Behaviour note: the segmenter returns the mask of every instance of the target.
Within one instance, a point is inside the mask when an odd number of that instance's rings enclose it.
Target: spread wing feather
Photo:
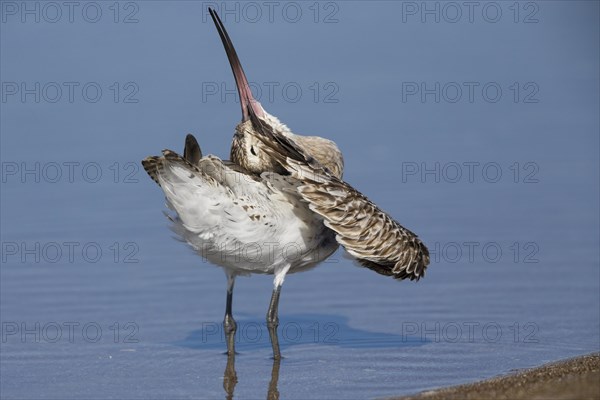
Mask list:
[[[308,202],[311,210],[323,217],[325,225],[336,233],[336,240],[354,257],[364,266],[381,274],[401,279],[417,280],[424,276],[425,270],[430,261],[428,249],[416,234],[405,228],[378,207],[364,195],[345,182],[335,176],[289,138],[276,133],[256,117],[251,116],[267,153],[276,160],[295,178],[303,183],[297,188],[304,200]]]

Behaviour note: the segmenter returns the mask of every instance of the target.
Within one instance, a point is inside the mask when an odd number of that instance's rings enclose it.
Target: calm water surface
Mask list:
[[[422,2],[279,3],[272,16],[257,2],[260,16],[240,3],[217,4],[264,106],[300,133],[319,134],[337,141],[346,158],[345,178],[410,229],[418,233],[433,253],[426,280],[400,283],[355,266],[341,251],[313,271],[288,277],[282,292],[280,338],[285,359],[274,371],[264,319],[272,287],[271,276],[240,278],[235,288],[234,313],[239,323],[236,398],[262,398],[277,389],[282,398],[376,398],[474,381],[555,360],[600,350],[599,283],[599,153],[598,2],[532,2],[516,11],[509,3],[498,3],[501,15],[476,7],[471,23],[467,8],[460,15],[439,3],[439,24],[420,9]],[[162,193],[140,168],[139,160],[164,148],[181,149],[186,132],[196,133],[204,152],[226,158],[234,126],[240,119],[233,82],[220,41],[200,2],[143,1],[117,4],[97,2],[102,13],[97,23],[91,9],[75,9],[71,23],[66,7],[57,21],[53,10],[40,8],[40,22],[22,12],[23,3],[2,2],[1,47],[1,154],[2,159],[0,305],[2,327],[0,397],[5,398],[221,398],[234,387],[224,376],[227,365],[221,327],[225,298],[225,275],[174,239],[161,212],[165,208]]]

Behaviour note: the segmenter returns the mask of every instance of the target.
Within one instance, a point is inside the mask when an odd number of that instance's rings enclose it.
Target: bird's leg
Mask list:
[[[230,357],[235,354],[234,341],[235,343],[235,333],[237,326],[232,314],[232,303],[233,291],[235,280],[235,275],[228,272],[227,277],[228,282],[227,291],[226,308],[225,315],[223,323],[224,330],[227,342],[227,353]]]
[[[277,328],[279,324],[278,313],[278,306],[281,289],[281,285],[276,285],[273,291],[269,307],[266,318],[267,325],[272,345],[273,351],[273,358],[278,361],[281,357],[279,345],[277,332]]]
[[[281,356],[277,332],[278,324],[279,326],[278,311],[279,299],[282,285],[286,275],[292,264],[287,264],[275,270],[274,288],[266,318],[267,325],[273,350],[273,360],[281,360]]]

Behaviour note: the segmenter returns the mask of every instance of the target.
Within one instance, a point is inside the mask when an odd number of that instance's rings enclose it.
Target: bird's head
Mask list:
[[[287,137],[309,154],[340,179],[343,171],[343,159],[340,151],[334,142],[317,136],[303,136],[294,134],[291,130],[276,117],[268,113],[252,95],[249,84],[232,42],[224,26],[217,13],[209,8],[210,14],[216,26],[224,46],[235,80],[240,100],[242,115],[242,121],[236,126],[230,156],[232,161],[252,172],[258,173],[269,171],[281,173],[285,172],[282,166],[268,155],[263,149],[264,143],[260,138],[259,125],[266,126],[276,135]]]

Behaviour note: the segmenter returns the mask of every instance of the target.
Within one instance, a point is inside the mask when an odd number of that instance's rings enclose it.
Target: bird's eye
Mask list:
[[[255,156],[257,155],[255,151],[253,146],[251,146],[251,150],[250,148],[251,153]]]

